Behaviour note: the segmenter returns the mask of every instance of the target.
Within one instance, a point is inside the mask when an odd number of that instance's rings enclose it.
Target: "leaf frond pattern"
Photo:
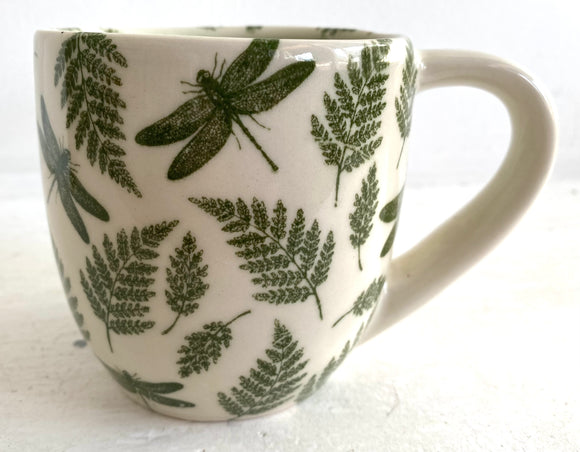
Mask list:
[[[351,309],[344,314],[333,324],[333,328],[344,319],[347,315],[352,314],[355,316],[361,316],[366,312],[374,308],[377,302],[386,281],[385,277],[382,275],[371,282],[368,288],[359,294]]]
[[[194,313],[199,307],[198,300],[204,296],[209,287],[205,280],[208,275],[208,266],[203,264],[203,250],[198,250],[196,240],[192,235],[190,231],[183,238],[181,247],[175,249],[175,254],[170,256],[170,267],[166,267],[166,280],[169,288],[165,291],[167,303],[173,312],[178,313],[172,324],[161,333],[166,334],[172,330],[181,316],[187,316]]]
[[[155,326],[153,321],[143,319],[149,311],[147,303],[156,293],[150,289],[155,280],[152,276],[157,272],[158,267],[150,262],[159,256],[155,250],[179,222],[175,220],[145,227],[140,230],[134,227],[129,235],[123,228],[116,235],[116,246],[105,233],[102,244],[102,250],[92,245],[92,260],[87,256],[85,260],[85,272],[80,270],[81,283],[95,316],[105,324],[107,340],[112,353],[111,332],[120,335],[140,335]]]
[[[84,148],[91,167],[98,165],[100,172],[108,175],[111,179],[136,196],[142,196],[123,159],[125,152],[119,143],[127,138],[120,127],[125,124],[119,110],[127,108],[116,87],[122,86],[122,81],[117,72],[117,68],[127,68],[126,58],[119,52],[116,45],[110,37],[102,33],[77,32],[63,42],[59,51],[54,68],[54,86],[61,84],[61,107],[66,109],[66,129],[71,128],[75,123],[75,148],[79,150]]]
[[[395,101],[396,117],[400,135],[403,140],[397,164],[397,168],[399,166],[405,142],[410,133],[413,102],[416,90],[416,86],[418,70],[415,64],[413,46],[409,43],[406,48],[406,59],[402,74],[402,83],[399,90],[399,94]]]
[[[371,158],[382,142],[382,138],[379,134],[381,125],[381,116],[386,106],[386,83],[389,77],[387,56],[389,52],[391,40],[381,39],[368,46],[364,46],[357,58],[351,55],[348,60],[346,78],[337,71],[334,75],[334,97],[325,91],[323,98],[325,114],[323,119],[315,115],[311,115],[311,134],[322,153],[326,165],[336,167],[335,198],[335,208],[338,204],[338,199],[341,175],[345,171],[349,173],[361,166]]]
[[[252,282],[264,290],[252,294],[255,300],[277,305],[303,302],[313,296],[321,320],[323,318],[322,307],[317,288],[326,281],[331,266],[335,245],[333,231],[328,232],[321,247],[322,233],[318,221],[314,220],[307,229],[303,209],[298,209],[289,226],[288,210],[280,199],[270,213],[265,203],[255,198],[249,203],[241,199],[235,201],[202,197],[189,200],[222,223],[222,231],[235,235],[226,242],[238,250],[234,253],[245,261],[240,268],[253,275]]]
[[[293,337],[288,328],[275,319],[273,339],[271,347],[265,351],[266,359],[257,359],[256,366],[249,371],[249,376],[239,376],[239,387],[232,387],[229,394],[218,392],[218,401],[224,410],[236,417],[261,414],[292,400],[306,375],[303,371],[309,360],[304,360],[304,350]]]
[[[203,371],[207,371],[212,364],[216,364],[221,356],[223,350],[228,348],[233,338],[230,325],[242,317],[251,313],[251,311],[247,310],[225,323],[221,321],[208,323],[204,325],[202,331],[198,331],[185,336],[186,344],[181,346],[178,351],[181,356],[177,363],[179,366],[179,375],[182,377],[187,377],[194,373],[200,374]]]
[[[360,270],[363,270],[361,259],[361,247],[367,240],[373,227],[373,221],[378,205],[378,196],[379,192],[378,181],[376,177],[377,168],[375,162],[369,169],[367,177],[362,182],[361,192],[355,195],[354,210],[349,216],[352,233],[349,237],[351,244],[358,252],[358,265]]]

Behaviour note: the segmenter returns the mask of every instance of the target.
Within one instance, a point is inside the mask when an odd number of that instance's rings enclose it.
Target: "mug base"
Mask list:
[[[171,407],[163,405],[147,399],[139,395],[133,394],[126,391],[121,388],[121,392],[130,400],[140,406],[151,412],[161,415],[177,419],[193,422],[216,422],[244,421],[267,417],[273,415],[292,410],[299,404],[295,401],[291,401],[287,403],[263,413],[252,415],[246,415],[239,417],[233,417],[224,411],[221,413],[217,410],[211,413],[204,414],[195,411],[201,408],[197,406],[187,408]]]

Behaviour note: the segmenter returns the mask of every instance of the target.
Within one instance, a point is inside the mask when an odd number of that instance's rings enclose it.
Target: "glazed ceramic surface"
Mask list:
[[[222,420],[250,417],[279,410],[307,398],[327,380],[363,335],[378,304],[377,331],[429,296],[416,287],[437,290],[486,250],[501,231],[484,232],[480,250],[453,263],[454,253],[468,247],[466,239],[452,247],[447,237],[430,242],[455,251],[427,253],[441,259],[449,273],[405,290],[401,270],[390,265],[403,192],[413,98],[418,87],[421,62],[407,38],[340,29],[275,29],[248,27],[241,29],[112,30],[93,32],[74,30],[37,32],[35,42],[37,117],[48,220],[63,285],[76,322],[98,358],[132,399],[160,413],[192,420]],[[497,221],[505,231],[532,198],[518,195],[520,207],[501,207],[511,213]],[[538,188],[549,165],[550,150],[531,187],[519,189],[530,196]],[[391,304],[380,301],[398,290],[402,294]],[[471,208],[482,215],[484,207]]]

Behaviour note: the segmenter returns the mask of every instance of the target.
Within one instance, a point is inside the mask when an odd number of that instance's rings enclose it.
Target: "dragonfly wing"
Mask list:
[[[43,133],[44,141],[41,137],[41,148],[48,167],[53,171],[57,161],[60,148],[49,120],[49,119],[44,99],[41,95],[41,114]]]
[[[206,95],[200,95],[189,100],[176,109],[173,113],[149,126],[142,130],[136,135],[135,140],[138,144],[149,146],[154,146],[165,145],[177,142],[183,140],[192,135],[206,122],[216,107]]]
[[[109,214],[105,209],[93,196],[89,194],[75,174],[71,172],[70,175],[70,183],[71,193],[73,197],[83,209],[97,218],[103,221],[109,221]]]
[[[37,123],[38,135],[41,149],[43,157],[50,172],[54,174],[56,167],[56,162],[54,158],[54,154],[49,151],[46,140],[42,131],[39,125]]]
[[[269,39],[254,39],[245,51],[238,56],[227,69],[222,78],[220,84],[221,88],[227,93],[234,93],[244,88],[258,78],[264,72],[271,61],[279,44],[279,40]]]
[[[152,393],[144,393],[140,392],[142,396],[148,398],[151,400],[164,405],[181,408],[188,408],[195,407],[195,404],[188,402],[180,400],[167,397]]]
[[[57,174],[57,181],[58,189],[63,206],[64,209],[72,224],[86,244],[90,242],[87,230],[75,204],[71,192],[71,186],[68,177]]]
[[[263,81],[253,84],[234,94],[231,98],[230,104],[238,114],[250,114],[257,113],[271,109],[295,89],[312,73],[315,68],[315,61],[304,61],[291,64],[278,71]]]
[[[172,393],[183,389],[183,384],[176,382],[169,382],[153,383],[139,380],[135,383],[137,388],[147,392],[151,392],[155,393],[164,394]]]
[[[223,147],[227,141],[232,131],[232,121],[223,110],[215,110],[215,113],[191,140],[187,144],[180,152],[173,161],[168,172],[168,178],[171,180],[177,180],[185,177],[198,170],[219,152]]]

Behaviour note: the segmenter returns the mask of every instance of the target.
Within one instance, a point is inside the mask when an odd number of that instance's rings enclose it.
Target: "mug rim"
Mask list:
[[[407,36],[396,33],[381,33],[360,29],[305,26],[279,26],[275,25],[257,26],[247,25],[249,26],[227,26],[205,27],[201,26],[189,27],[137,27],[117,28],[95,27],[82,27],[42,28],[36,30],[36,34],[42,33],[51,34],[72,34],[81,32],[88,33],[99,33],[136,38],[199,40],[249,41],[255,39],[275,39],[303,43],[310,42],[320,44],[332,42],[342,42],[346,43],[375,41],[381,39],[404,39],[410,41]]]

